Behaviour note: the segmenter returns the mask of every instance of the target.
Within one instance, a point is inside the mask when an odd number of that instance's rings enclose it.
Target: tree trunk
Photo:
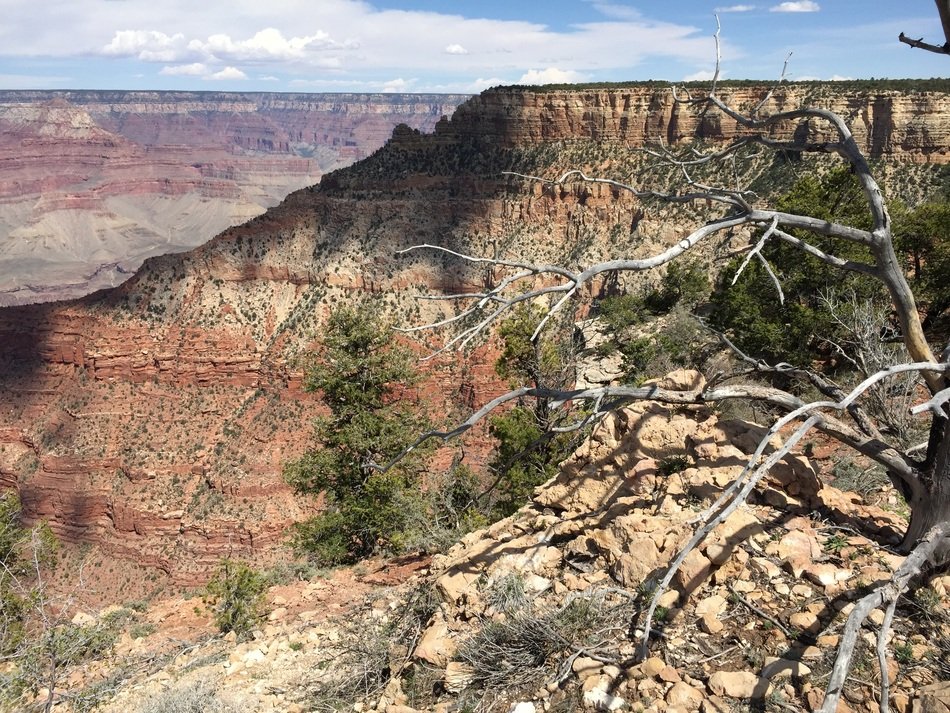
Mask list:
[[[934,525],[950,520],[950,428],[946,428],[938,444],[931,473],[923,478],[923,488],[910,500],[911,518],[901,547],[902,551],[909,551]],[[938,562],[946,562],[950,557],[950,542],[947,542],[937,550],[936,557]]]

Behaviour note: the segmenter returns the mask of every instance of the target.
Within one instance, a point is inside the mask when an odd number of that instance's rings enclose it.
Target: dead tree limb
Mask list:
[[[899,35],[899,41],[908,45],[913,48],[921,49],[939,54],[950,54],[950,0],[935,0],[935,2],[940,19],[942,28],[946,42],[942,45],[938,45],[930,43],[924,42],[923,38],[915,39],[909,38],[902,31]]]
[[[848,673],[859,631],[872,611],[886,604],[890,606],[907,588],[913,578],[921,573],[933,559],[950,534],[950,522],[944,522],[932,528],[908,556],[889,581],[858,601],[848,618],[840,642],[823,703],[818,713],[835,713]],[[885,637],[887,629],[882,625],[878,646],[880,658],[881,639]],[[882,682],[887,680],[886,668],[881,668]],[[883,701],[886,685],[882,685],[882,710],[886,710]],[[885,616],[885,625],[889,625],[889,620]]]
[[[557,390],[524,387],[495,398],[453,429],[423,434],[406,452],[429,438],[448,439],[462,434],[497,408],[524,397],[544,398],[556,405],[580,399],[594,403],[593,418],[635,401],[649,400],[670,404],[707,404],[739,397],[769,404],[782,413],[768,430],[736,479],[693,523],[695,530],[666,569],[637,628],[643,632],[638,654],[647,656],[655,609],[686,557],[721,523],[746,501],[758,482],[814,427],[882,465],[908,499],[912,515],[902,547],[911,554],[889,585],[863,601],[860,622],[853,613],[833,672],[823,710],[834,710],[850,665],[850,646],[868,611],[896,599],[927,561],[950,557],[950,428],[944,428],[950,396],[949,364],[937,360],[926,339],[914,297],[893,247],[891,221],[881,190],[846,120],[826,109],[810,107],[767,113],[775,87],[746,115],[719,98],[717,80],[702,97],[673,88],[674,101],[701,114],[718,112],[734,121],[740,134],[725,146],[704,154],[693,151],[679,155],[665,147],[648,150],[653,158],[676,171],[685,185],[682,192],[658,190],[570,170],[553,179],[510,172],[510,177],[555,186],[574,182],[602,184],[640,198],[681,205],[707,205],[712,212],[706,222],[666,249],[645,258],[608,260],[580,270],[515,260],[474,257],[436,245],[416,245],[408,250],[435,250],[467,262],[501,268],[509,273],[495,285],[473,294],[435,296],[430,299],[463,301],[458,314],[413,331],[470,322],[439,351],[463,348],[520,303],[548,300],[548,307],[532,338],[536,339],[552,315],[565,307],[584,285],[607,273],[648,271],[667,264],[713,238],[743,226],[760,234],[739,269],[740,273],[752,258],[761,259],[781,295],[781,283],[760,253],[767,240],[780,241],[828,265],[872,278],[886,287],[909,361],[876,370],[848,392],[822,376],[781,363],[773,367],[746,356],[749,371],[793,374],[815,384],[826,398],[807,403],[783,389],[752,384],[712,383],[704,389],[678,391],[652,386],[609,386],[591,389]],[[756,205],[759,197],[740,186],[723,187],[696,180],[698,166],[724,165],[746,148],[832,154],[844,162],[861,186],[870,229]],[[917,460],[885,438],[858,400],[888,377],[919,372],[928,386],[931,398],[915,410],[932,417],[932,433],[925,460]],[[821,124],[832,132],[828,141],[781,140],[774,137],[804,122]],[[834,247],[859,246],[868,256],[862,259],[842,258]],[[769,439],[787,429],[783,445],[773,448]],[[821,247],[808,241],[807,235],[826,239]],[[847,414],[856,426],[848,425],[838,414]],[[716,79],[719,75],[718,30]]]

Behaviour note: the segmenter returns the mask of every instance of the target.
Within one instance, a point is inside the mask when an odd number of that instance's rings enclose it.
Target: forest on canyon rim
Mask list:
[[[932,355],[946,339],[950,258],[950,177],[942,164],[890,164],[880,155],[869,161],[847,124],[829,111],[805,104],[784,114],[761,93],[747,106],[732,106],[719,97],[740,91],[722,83],[709,94],[675,97],[676,109],[698,117],[700,143],[642,153],[582,140],[503,151],[462,140],[451,146],[398,130],[387,148],[328,181],[317,193],[329,200],[348,192],[363,199],[397,189],[403,201],[464,166],[470,174],[444,191],[453,198],[504,168],[503,193],[568,203],[583,219],[562,231],[575,241],[552,256],[582,264],[608,242],[641,247],[641,254],[591,267],[553,268],[547,257],[511,259],[508,251],[468,257],[472,247],[491,247],[493,237],[439,244],[426,259],[411,241],[397,244],[412,259],[433,261],[448,276],[441,286],[466,288],[477,307],[452,324],[449,340],[477,339],[492,322],[499,325],[493,348],[497,380],[523,387],[495,399],[513,406],[490,413],[478,403],[470,420],[457,411],[431,420],[467,425],[484,416],[496,445],[483,474],[469,468],[460,449],[436,459],[423,445],[402,456],[428,426],[418,413],[425,391],[413,389],[413,358],[391,327],[456,319],[433,289],[413,316],[387,287],[354,308],[346,290],[326,289],[328,309],[317,349],[303,357],[305,388],[321,393],[327,407],[313,429],[314,446],[289,459],[284,474],[294,489],[324,493],[324,511],[296,527],[295,545],[320,564],[338,564],[378,553],[437,551],[499,517],[516,513],[537,485],[550,480],[601,416],[644,399],[669,405],[668,419],[715,405],[717,419],[769,420],[731,486],[688,492],[703,536],[754,499],[753,488],[796,445],[808,455],[837,440],[855,451],[821,475],[909,516],[900,562],[886,581],[855,582],[848,623],[840,622],[839,656],[817,687],[830,691],[822,710],[833,710],[844,691],[864,618],[883,605],[882,643],[896,616],[905,624],[939,592],[918,578],[909,597],[900,596],[929,563],[946,558],[949,439],[944,436],[945,363]],[[36,578],[54,560],[38,556],[53,546],[47,530],[16,527],[17,503],[6,501],[3,543],[9,690],[51,707],[71,668],[114,645],[112,624],[24,616],[48,608]],[[482,646],[539,644],[523,655],[561,691],[572,686],[562,673],[583,657],[604,666],[644,659],[624,634],[607,654],[584,640],[585,627],[604,624],[581,597],[542,613],[525,604],[526,578],[497,576],[482,592],[495,608],[484,620],[501,626],[470,638]],[[619,595],[637,647],[663,647],[662,621],[675,607],[664,595],[701,543],[677,540],[642,589]],[[188,283],[194,262],[213,263],[207,253],[165,261],[163,277],[155,264],[124,290],[87,303],[117,319],[147,321],[186,311],[147,288],[158,281]],[[205,595],[221,629],[245,636],[260,626],[258,604],[267,580],[240,564],[226,559]],[[382,699],[392,678],[408,689],[419,668],[394,664],[387,658],[362,691],[343,689],[342,696]],[[499,681],[481,673],[471,644],[457,649],[475,688],[509,687],[512,698],[531,695],[536,679]],[[702,460],[696,449],[680,448],[655,459],[658,476],[685,483]],[[926,664],[945,677],[947,619],[932,602],[926,613],[937,633]],[[915,657],[908,631],[904,654],[882,653],[874,694],[857,698],[861,705],[887,702],[888,656]],[[826,555],[853,548],[856,561],[885,544],[877,533],[859,547],[846,538],[820,542]],[[800,681],[762,703],[777,710],[813,702]],[[216,244],[249,251],[267,267],[271,244],[241,245],[254,225]],[[786,611],[773,626],[803,644],[817,640],[813,631],[793,631]],[[427,601],[416,612],[416,642],[440,608]],[[704,374],[700,382],[652,381],[677,368]],[[718,697],[736,697],[690,669],[688,688],[705,685]],[[552,312],[560,297],[583,296],[578,313]],[[831,526],[858,538],[863,523],[859,518]],[[666,267],[648,279],[606,275]],[[877,666],[872,645],[863,658],[863,675],[870,676]],[[607,216],[610,225],[598,235],[582,221]],[[679,228],[653,240],[647,230],[678,221]],[[375,220],[365,234],[393,249]],[[575,385],[577,374],[599,370],[603,378]],[[556,167],[579,168],[592,177],[552,172]],[[612,677],[599,702],[615,700]],[[447,678],[428,692],[451,691]],[[213,275],[201,289],[220,288]],[[565,409],[567,398],[587,402]],[[769,438],[780,430],[785,447]],[[136,620],[133,608],[119,624]]]

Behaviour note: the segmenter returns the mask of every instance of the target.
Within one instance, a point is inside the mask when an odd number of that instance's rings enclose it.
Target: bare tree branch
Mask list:
[[[887,662],[887,639],[896,609],[898,598],[896,597],[890,601],[879,630],[877,642],[877,652],[881,684],[880,709],[880,713],[889,713],[889,680]]]
[[[822,706],[817,713],[834,713],[837,708],[850,667],[851,659],[860,629],[871,612],[886,603],[894,602],[906,589],[913,578],[922,572],[939,548],[946,545],[950,532],[950,522],[943,522],[932,528],[909,555],[893,575],[890,581],[880,586],[857,602],[848,618],[842,635]],[[882,679],[886,680],[886,671],[882,671]]]
[[[829,265],[839,268],[871,276],[876,276],[876,270],[874,266],[857,261],[843,259],[830,254],[780,229],[776,229],[775,234],[778,238]]]
[[[778,293],[780,304],[784,304],[784,294],[782,290],[781,285],[765,258],[761,255],[761,251],[770,237],[775,233],[778,223],[778,218],[774,217],[763,235],[748,254],[740,265],[735,274],[731,283],[734,286],[742,273],[753,257],[757,257],[772,280]]]
[[[939,46],[928,43],[923,41],[923,38],[915,39],[909,38],[902,32],[898,36],[899,41],[908,45],[913,48],[916,48],[939,54],[950,54],[950,45],[946,44]]]
[[[526,397],[545,399],[555,406],[582,399],[595,404],[589,420],[634,401],[698,405],[739,398],[770,404],[782,413],[769,428],[733,482],[691,524],[695,529],[664,572],[639,623],[639,655],[645,658],[649,650],[653,619],[659,600],[690,553],[743,503],[768,471],[814,427],[884,466],[912,505],[913,516],[904,540],[907,546],[935,521],[930,509],[920,520],[914,505],[926,502],[936,477],[932,451],[939,449],[944,461],[950,459],[950,445],[941,429],[934,427],[926,461],[917,461],[881,436],[888,424],[875,413],[872,399],[881,397],[883,380],[900,375],[921,374],[932,398],[912,410],[915,415],[929,411],[944,419],[950,399],[949,365],[937,362],[924,334],[916,303],[893,247],[891,220],[879,186],[845,119],[828,110],[808,107],[770,113],[775,86],[745,115],[718,97],[720,71],[719,32],[717,18],[716,69],[710,90],[700,97],[683,88],[673,88],[674,102],[688,105],[701,115],[716,110],[736,123],[738,136],[725,146],[703,155],[695,150],[675,152],[662,146],[644,152],[678,175],[682,191],[652,189],[570,170],[553,180],[514,172],[508,176],[560,187],[574,181],[605,185],[640,198],[681,205],[703,203],[719,212],[674,245],[646,258],[609,260],[578,271],[511,260],[476,258],[435,246],[425,246],[475,264],[493,265],[510,272],[494,286],[476,293],[430,299],[465,299],[474,301],[457,315],[416,329],[435,329],[470,318],[476,323],[449,340],[444,350],[466,344],[519,303],[544,297],[550,301],[533,340],[551,316],[563,308],[583,285],[609,272],[649,270],[667,264],[714,235],[744,226],[762,234],[748,250],[734,277],[734,283],[754,258],[759,260],[783,299],[781,282],[761,252],[769,240],[778,240],[832,267],[872,277],[886,287],[910,362],[884,366],[863,355],[852,356],[840,345],[842,353],[851,356],[864,378],[849,391],[813,371],[786,364],[771,366],[741,353],[722,335],[748,366],[746,373],[785,375],[810,382],[827,398],[807,403],[789,392],[767,386],[728,383],[735,375],[712,380],[706,388],[678,391],[651,386],[609,386],[587,389],[561,390],[524,387],[495,398],[453,429],[423,434],[406,452],[430,438],[448,439],[466,432],[499,406]],[[758,197],[735,182],[733,187],[716,186],[701,177],[702,167],[719,165],[724,170],[752,152],[764,150],[835,154],[846,163],[859,182],[870,219],[871,229],[755,206]],[[887,710],[886,641],[898,595],[936,552],[944,556],[950,523],[943,522],[920,542],[889,583],[864,599],[848,621],[822,711],[835,710],[850,664],[851,651],[857,632],[870,610],[885,603],[889,604],[878,640],[878,657],[882,670],[882,710]],[[841,258],[846,244],[861,246],[867,258]],[[790,124],[806,127],[805,138],[783,139]],[[807,140],[816,123],[828,140]],[[774,448],[769,441],[783,431],[783,445]],[[950,9],[950,0],[937,0],[942,12]],[[942,461],[940,478],[945,478],[950,465]],[[838,417],[845,411],[857,428]],[[824,239],[813,242],[806,234]]]

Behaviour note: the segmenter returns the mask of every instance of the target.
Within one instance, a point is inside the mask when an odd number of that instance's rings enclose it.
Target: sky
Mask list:
[[[422,92],[475,93],[494,85],[645,80],[677,81],[710,78],[715,64],[716,15],[720,23],[723,78],[778,79],[789,52],[788,79],[927,78],[950,74],[950,57],[913,49],[897,41],[900,32],[940,44],[944,41],[933,0],[744,0],[738,3],[695,0],[313,0],[0,0],[0,89],[154,89],[299,92]]]

